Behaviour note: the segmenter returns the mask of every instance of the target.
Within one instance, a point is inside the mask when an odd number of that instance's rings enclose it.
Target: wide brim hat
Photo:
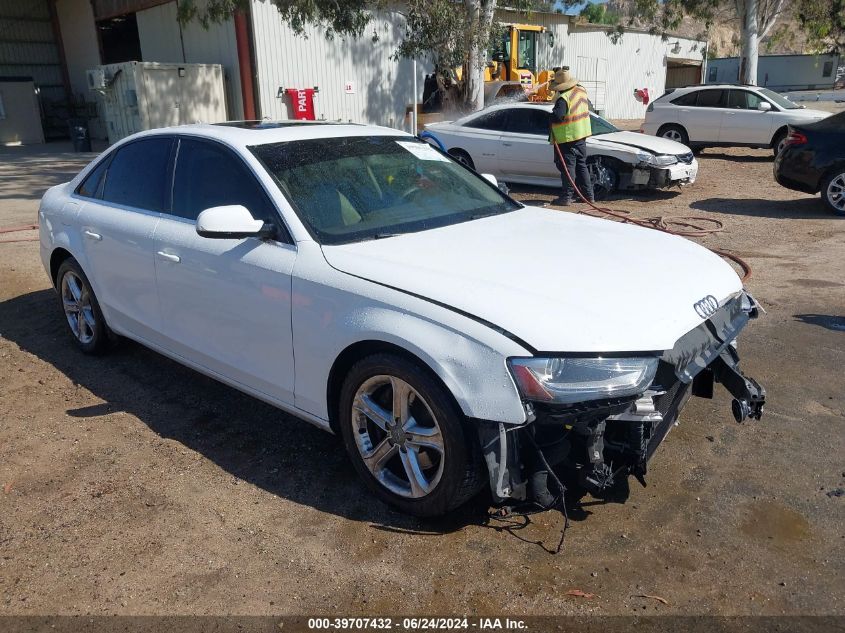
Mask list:
[[[552,91],[564,91],[569,89],[576,85],[578,81],[570,72],[569,67],[562,67],[556,71],[551,81],[549,86]]]

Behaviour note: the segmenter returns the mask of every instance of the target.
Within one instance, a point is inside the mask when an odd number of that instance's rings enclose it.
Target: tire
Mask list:
[[[845,168],[841,167],[828,174],[822,181],[820,191],[822,200],[828,210],[837,215],[845,217]]]
[[[67,259],[61,264],[57,273],[56,282],[60,305],[65,316],[70,333],[82,352],[93,355],[101,354],[107,350],[110,342],[110,333],[95,295],[89,281],[76,260],[72,257]]]
[[[609,163],[609,159],[603,161],[595,159],[586,161],[591,180],[593,184],[593,191],[595,200],[604,200],[618,190],[619,182],[618,172]]]
[[[458,162],[470,168],[471,169],[475,170],[474,162],[470,156],[466,151],[459,149],[451,149],[448,153]]]
[[[773,153],[776,158],[782,149],[782,145],[785,140],[787,136],[787,132],[785,130],[778,133],[774,138],[771,145]]]
[[[674,124],[668,124],[661,127],[657,132],[657,136],[669,139],[683,144],[689,146],[689,137],[687,131],[682,126]]]
[[[338,420],[343,441],[354,467],[369,489],[382,500],[406,513],[422,517],[440,516],[462,505],[476,495],[487,481],[478,441],[452,397],[430,373],[428,369],[415,362],[394,354],[380,353],[362,359],[350,369],[340,392]],[[399,407],[392,405],[398,388],[399,403],[408,403]],[[401,426],[395,424],[397,416],[408,420]]]

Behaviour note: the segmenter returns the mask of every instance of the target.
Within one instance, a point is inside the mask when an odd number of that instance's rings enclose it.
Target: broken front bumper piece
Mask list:
[[[742,375],[735,345],[736,337],[750,319],[757,318],[759,307],[750,295],[743,292],[723,306],[706,321],[679,339],[674,347],[661,355],[656,376],[648,389],[638,396],[592,401],[568,405],[525,403],[530,416],[529,423],[518,427],[492,422],[479,422],[478,427],[484,456],[488,467],[492,494],[499,503],[508,499],[531,500],[547,507],[554,498],[547,486],[547,464],[560,474],[567,488],[575,487],[599,497],[627,497],[627,475],[633,475],[644,485],[648,462],[673,425],[690,396],[712,398],[715,383],[721,383],[733,397],[732,412],[738,423],[748,418],[760,419],[765,401],[765,390],[753,379]]]

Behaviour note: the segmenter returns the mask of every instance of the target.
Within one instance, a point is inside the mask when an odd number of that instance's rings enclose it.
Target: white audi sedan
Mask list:
[[[517,203],[484,178],[416,138],[391,129],[355,125],[249,122],[159,129],[134,135],[111,147],[70,182],[49,189],[39,209],[41,254],[72,336],[84,353],[104,353],[121,335],[341,436],[358,474],[376,494],[409,514],[440,515],[468,500],[487,483],[495,501],[533,499],[549,507],[558,496],[545,477],[546,463],[573,475],[579,490],[600,496],[625,487],[629,474],[642,479],[649,459],[691,393],[708,396],[715,379],[732,391],[736,418],[759,417],[765,395],[761,387],[741,374],[733,341],[757,308],[731,267],[703,246],[659,232]]]
[[[479,171],[493,174],[500,180],[507,182],[561,188],[561,175],[554,163],[554,150],[548,141],[552,105],[522,102],[493,106],[456,120],[426,124],[426,130],[433,133],[455,159]],[[697,177],[698,163],[689,147],[673,140],[620,130],[598,115],[590,113],[592,134],[587,140],[588,167],[597,197],[601,198],[618,190],[641,190],[693,184]]]

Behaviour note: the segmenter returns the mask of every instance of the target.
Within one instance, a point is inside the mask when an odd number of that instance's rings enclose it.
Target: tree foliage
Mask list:
[[[588,3],[581,11],[579,15],[590,23],[612,25],[618,24],[620,20],[619,14],[613,11],[608,11],[606,4],[598,3]]]
[[[290,26],[295,33],[305,35],[306,25],[315,25],[322,28],[329,39],[337,36],[361,36],[369,23],[371,18],[370,10],[382,7],[382,0],[270,0],[279,12],[280,18]],[[199,22],[206,28],[212,23],[220,23],[230,18],[233,12],[247,9],[250,4],[249,0],[181,0],[178,4],[178,18],[183,24],[195,20]]]
[[[810,45],[818,52],[829,52],[840,53],[845,51],[845,0],[795,0],[795,13],[808,38]]]

